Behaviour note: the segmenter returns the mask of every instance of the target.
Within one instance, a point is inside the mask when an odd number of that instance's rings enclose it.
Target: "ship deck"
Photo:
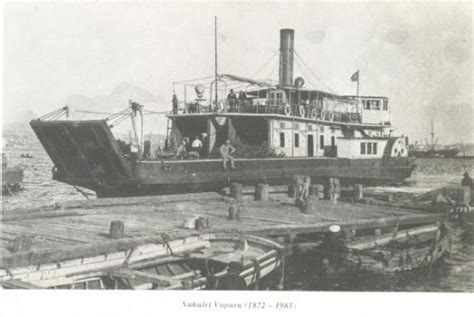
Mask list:
[[[246,198],[240,204],[241,220],[228,220],[228,212],[233,199],[214,193],[202,193],[162,196],[123,198],[113,198],[66,202],[52,206],[32,209],[3,210],[1,219],[0,266],[4,268],[44,263],[69,256],[96,255],[124,244],[139,244],[166,234],[168,238],[184,237],[200,233],[240,232],[269,237],[287,237],[295,234],[322,232],[326,231],[329,225],[338,224],[344,229],[361,229],[387,227],[399,224],[411,224],[432,222],[443,218],[440,214],[383,206],[343,203],[334,204],[323,200],[319,201],[320,211],[315,215],[304,214],[295,206],[293,201],[283,195],[272,194],[269,202],[259,202]],[[204,217],[209,219],[211,228],[203,230],[188,229],[183,227],[183,222],[190,217]],[[30,251],[13,253],[12,246],[16,238],[26,234],[33,239]],[[125,228],[125,237],[115,240],[108,237],[110,223],[115,220],[123,221]]]

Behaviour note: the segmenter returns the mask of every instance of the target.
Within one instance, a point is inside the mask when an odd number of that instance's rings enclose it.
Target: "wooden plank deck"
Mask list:
[[[362,228],[375,228],[400,224],[433,222],[442,219],[444,215],[384,206],[342,203],[334,204],[324,200],[320,200],[320,211],[315,215],[303,214],[286,195],[273,195],[269,202],[255,202],[248,198],[240,202],[241,220],[228,220],[228,211],[233,200],[215,193],[195,194],[125,198],[101,199],[86,201],[69,202],[65,204],[26,210],[20,209],[2,211],[0,248],[1,260],[0,267],[11,265],[13,257],[29,256],[30,260],[33,253],[45,253],[52,254],[63,249],[93,246],[108,245],[121,241],[108,238],[110,222],[114,220],[122,220],[125,225],[125,238],[120,240],[139,241],[146,238],[159,237],[163,234],[173,237],[183,237],[199,233],[238,232],[270,236],[284,236],[292,234],[326,231],[331,224],[339,224],[343,229]],[[24,234],[32,236],[33,240],[31,252],[11,253],[11,247],[14,239]],[[211,228],[204,230],[185,229],[182,224],[189,217],[209,217]]]

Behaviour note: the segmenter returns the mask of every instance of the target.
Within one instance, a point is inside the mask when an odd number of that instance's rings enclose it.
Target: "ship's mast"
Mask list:
[[[215,101],[217,107],[218,101],[218,64],[217,45],[217,18],[215,15],[214,19],[215,25],[215,48]]]
[[[431,138],[431,146],[434,147],[434,129],[433,120],[431,120],[431,134],[430,132]]]

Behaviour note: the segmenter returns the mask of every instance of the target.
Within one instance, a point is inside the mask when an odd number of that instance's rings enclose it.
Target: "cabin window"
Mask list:
[[[361,155],[365,155],[366,153],[366,144],[365,142],[361,142],[360,146],[361,145],[360,151]]]
[[[331,127],[330,130],[332,134],[334,134],[336,129],[333,127]]]
[[[294,123],[294,128],[295,130],[299,130],[299,124],[298,123]]]
[[[368,142],[370,143],[367,143],[367,153],[368,155],[372,154],[372,143]]]
[[[324,135],[320,135],[320,149],[323,150],[324,148]]]
[[[377,143],[373,143],[373,148],[372,146],[373,154],[377,154]]]
[[[320,133],[324,133],[324,126],[320,126]]]
[[[370,110],[370,101],[368,100],[364,100],[363,102],[363,106],[365,110]]]
[[[383,110],[386,111],[388,110],[388,100],[383,100]]]
[[[285,147],[285,134],[286,133],[282,132],[280,134],[280,147]]]
[[[310,123],[308,126],[308,130],[312,131],[313,129],[312,125]]]
[[[380,110],[380,100],[375,100],[373,103],[373,110]]]
[[[334,147],[335,147],[335,136],[331,136],[331,146]]]
[[[300,135],[299,133],[295,133],[295,147],[300,147]]]

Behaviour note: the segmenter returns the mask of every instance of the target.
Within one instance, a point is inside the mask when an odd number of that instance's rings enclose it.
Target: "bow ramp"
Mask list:
[[[130,167],[110,129],[105,120],[99,120],[77,121],[72,120],[56,121],[32,120],[30,124],[55,166],[54,173],[54,179],[90,188],[95,186],[100,180],[107,179],[119,180],[128,178],[132,175]]]

